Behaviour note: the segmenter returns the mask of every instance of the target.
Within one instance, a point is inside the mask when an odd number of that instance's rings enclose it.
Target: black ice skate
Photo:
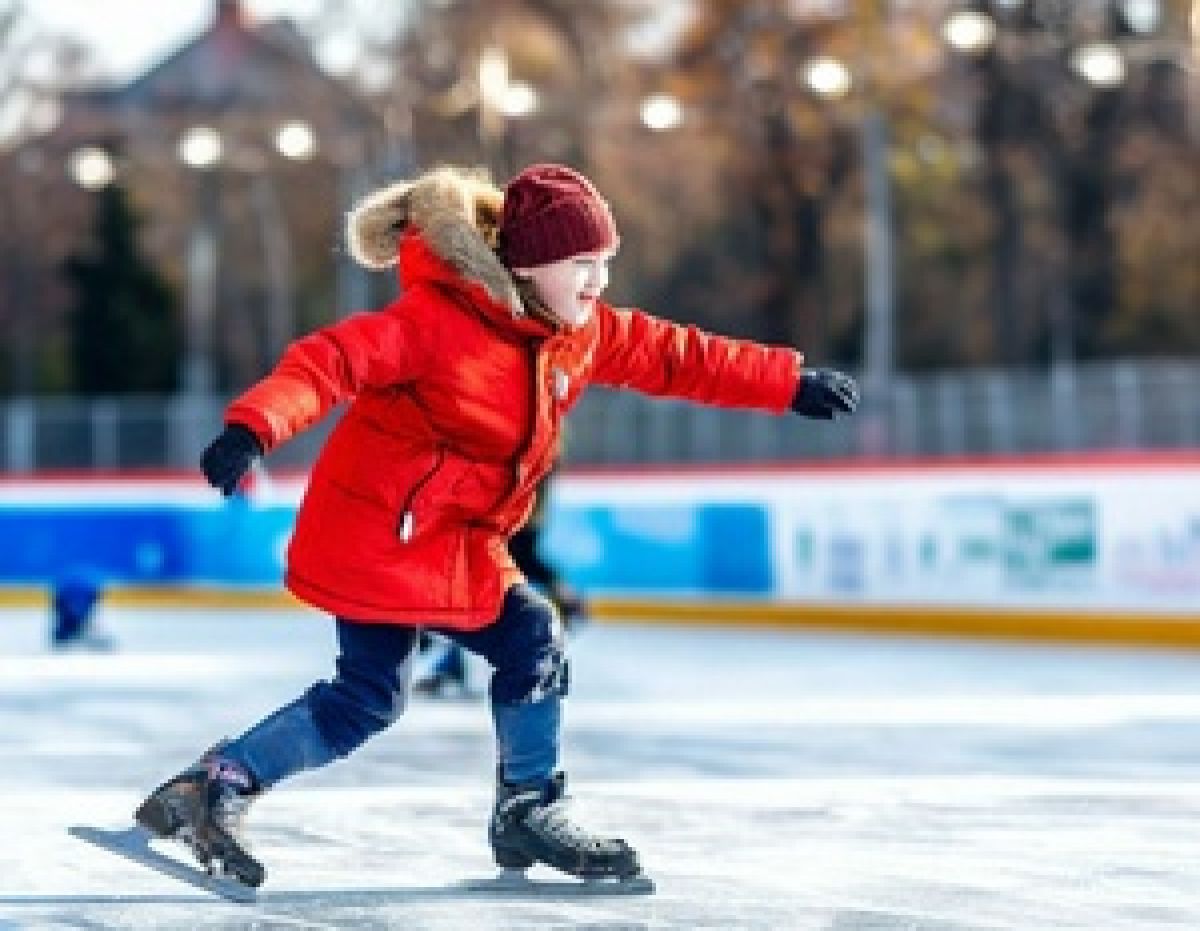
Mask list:
[[[623,839],[597,837],[578,825],[568,813],[564,774],[559,773],[547,784],[510,785],[502,781],[498,783],[496,804],[489,828],[489,838],[495,861],[505,871],[501,879],[513,885],[524,882],[524,871],[536,863],[542,863],[592,884],[602,884],[620,892],[653,892],[653,882],[642,873],[636,853]]]
[[[212,875],[226,875],[251,888],[258,887],[265,880],[265,867],[250,854],[242,836],[243,822],[247,808],[258,794],[249,775],[221,758],[219,754],[222,745],[218,744],[188,768],[156,789],[138,808],[134,815],[136,822],[158,837],[178,839],[188,846],[204,868]]]

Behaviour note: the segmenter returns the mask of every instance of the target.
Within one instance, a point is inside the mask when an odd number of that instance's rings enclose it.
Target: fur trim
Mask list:
[[[451,167],[440,167],[412,181],[398,182],[365,196],[348,214],[346,233],[350,253],[364,267],[381,270],[397,264],[399,239],[409,226],[419,229],[428,246],[465,278],[481,284],[494,299],[509,306],[516,315],[525,311],[512,275],[495,253],[504,194],[486,176]]]

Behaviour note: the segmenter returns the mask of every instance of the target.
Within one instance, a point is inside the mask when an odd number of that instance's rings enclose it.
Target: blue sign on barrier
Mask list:
[[[626,505],[622,507],[564,507],[552,510],[542,548],[547,559],[561,568],[569,580],[585,591],[674,592],[698,591],[745,595],[770,593],[773,583],[766,508],[750,504],[707,504],[703,505]]]
[[[88,507],[0,508],[0,583],[44,583],[71,567],[86,567],[108,580],[137,583],[198,583],[278,584],[282,578],[284,549],[296,513],[293,507],[260,507],[233,503],[218,509],[131,505]]]
[[[206,584],[275,585],[281,583],[286,545],[295,516],[294,505],[256,505],[235,498],[222,506],[155,502],[78,507],[59,505],[0,507],[0,584],[43,584],[71,569],[85,567],[110,581],[140,584]],[[541,544],[543,555],[584,591],[702,591],[745,595],[770,593],[773,581],[765,507],[732,503],[695,505],[552,508]]]

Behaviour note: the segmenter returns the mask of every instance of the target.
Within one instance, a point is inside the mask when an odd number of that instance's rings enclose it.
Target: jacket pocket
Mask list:
[[[393,514],[397,513],[413,485],[419,482],[435,465],[436,446],[382,430],[351,411],[337,426],[322,452],[318,465],[321,474],[345,494]]]
[[[417,503],[423,493],[432,485],[445,465],[446,459],[445,447],[438,446],[435,451],[433,461],[429,468],[412,483],[402,499],[396,526],[396,533],[401,542],[408,543],[416,531]],[[431,500],[425,499],[422,503],[429,504]]]

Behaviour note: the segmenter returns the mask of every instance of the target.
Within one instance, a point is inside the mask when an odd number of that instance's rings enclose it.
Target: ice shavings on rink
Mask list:
[[[351,759],[286,784],[254,807],[249,833],[271,874],[255,905],[235,905],[81,843],[66,833],[74,825],[122,827],[142,794],[216,738],[241,728],[328,672],[332,639],[327,622],[311,614],[129,613],[104,618],[122,646],[117,655],[46,655],[40,618],[31,612],[0,615],[0,821],[12,839],[0,855],[0,928],[343,927],[900,928],[1194,928],[1200,926],[1200,896],[1192,879],[1200,854],[1200,656],[704,629],[589,627],[575,640],[565,759],[582,819],[633,841],[659,888],[650,898],[513,897],[464,892],[460,883],[493,874],[484,833],[490,798],[491,739],[486,708],[466,702],[416,702],[401,723]]]

